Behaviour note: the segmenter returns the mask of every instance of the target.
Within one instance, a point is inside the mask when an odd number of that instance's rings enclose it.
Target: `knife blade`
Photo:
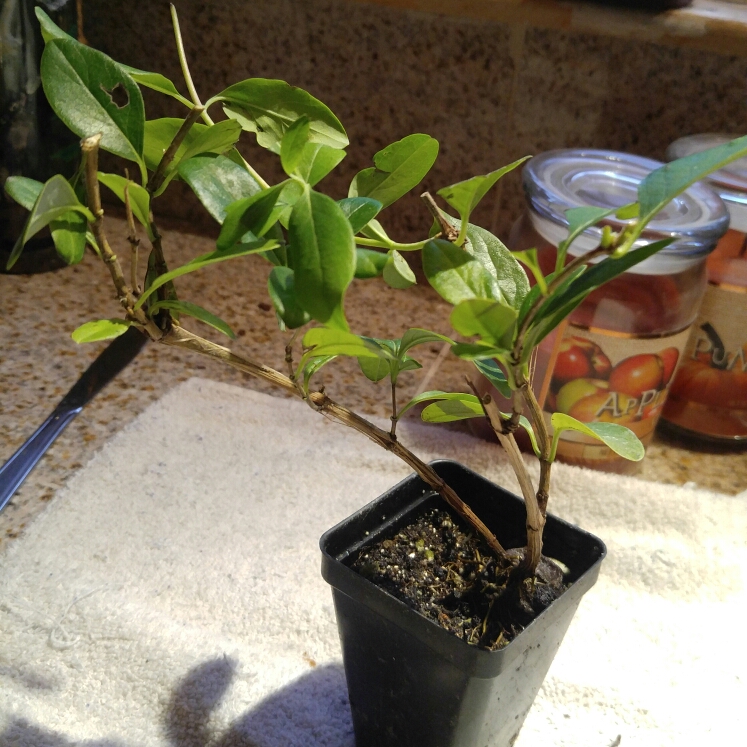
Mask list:
[[[130,327],[126,332],[112,341],[91,364],[44,422],[10,458],[0,469],[0,512],[3,509],[34,467],[59,435],[91,399],[129,363],[134,359],[147,341],[147,337],[135,327]]]

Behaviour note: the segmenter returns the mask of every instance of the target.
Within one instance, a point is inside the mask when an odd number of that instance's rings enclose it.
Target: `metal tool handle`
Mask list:
[[[0,469],[0,512],[2,510],[33,468],[49,448],[57,437],[82,409],[82,405],[74,408],[57,408],[35,432],[13,455]]]

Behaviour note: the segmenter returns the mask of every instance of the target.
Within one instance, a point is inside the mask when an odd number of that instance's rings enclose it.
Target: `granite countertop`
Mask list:
[[[50,273],[28,276],[0,275],[0,463],[5,461],[47,416],[105,344],[75,345],[69,332],[88,320],[118,315],[118,308],[108,275],[97,257],[88,254],[81,264]],[[59,489],[111,437],[178,382],[200,376],[275,394],[269,384],[206,359],[150,343],[126,369],[82,411],[54,444],[0,516],[0,550],[21,533]],[[237,333],[233,343],[190,319],[184,325],[253,359],[284,370],[284,348],[289,334],[280,332],[267,297],[266,283],[270,265],[260,257],[247,257],[235,262],[226,276],[219,265],[179,278],[180,298],[198,303],[224,319]],[[405,292],[389,289],[380,281],[356,282],[348,295],[346,310],[353,329],[360,333],[397,338],[408,326],[403,320],[418,319],[418,325],[449,334],[448,308],[427,285],[419,285]],[[747,484],[747,452],[692,449],[658,434],[638,474],[642,479],[681,485],[686,483],[731,494],[742,492]],[[352,361],[335,361],[319,375],[329,394],[338,401],[364,414],[388,417],[389,391],[364,379]],[[164,245],[169,264],[174,267],[215,248],[211,238],[164,230]],[[447,355],[428,387],[462,391],[469,365]],[[408,374],[400,389],[402,401],[415,393],[442,350],[435,344],[418,349],[423,370]],[[128,256],[125,222],[110,218],[107,229],[114,249],[120,256]]]

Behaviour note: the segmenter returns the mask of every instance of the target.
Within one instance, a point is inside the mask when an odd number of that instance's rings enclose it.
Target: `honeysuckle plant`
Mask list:
[[[512,253],[491,232],[469,222],[472,213],[494,184],[526,159],[438,190],[443,208],[428,194],[423,195],[424,238],[411,244],[391,239],[379,218],[386,208],[419,185],[438,157],[438,141],[425,134],[410,134],[375,154],[372,165],[353,177],[347,196],[337,200],[319,190],[317,184],[343,160],[349,142],[344,127],[330,109],[308,93],[282,81],[256,78],[240,81],[202,102],[190,74],[173,5],[175,38],[188,98],[165,76],[128,67],[66,35],[40,8],[35,9],[46,45],[40,65],[44,91],[56,115],[81,139],[82,165],[70,180],[58,174],[43,184],[23,177],[9,177],[4,190],[30,213],[9,261],[12,266],[30,238],[48,226],[59,254],[70,264],[80,261],[88,246],[100,257],[111,276],[123,315],[86,322],[72,333],[78,343],[113,338],[134,326],[155,342],[205,355],[265,380],[306,402],[312,409],[354,429],[404,461],[483,536],[495,554],[513,567],[520,580],[533,578],[540,562],[551,472],[560,433],[569,428],[600,440],[621,456],[641,460],[644,447],[630,430],[612,423],[585,423],[555,412],[548,427],[530,384],[531,363],[537,346],[596,288],[667,246],[669,239],[641,245],[641,235],[648,222],[674,197],[709,172],[747,154],[747,136],[653,171],[640,185],[638,202],[619,209],[587,207],[568,210],[569,235],[560,245],[554,272],[543,275],[534,250]],[[458,494],[398,439],[397,421],[415,405],[425,405],[421,418],[430,422],[486,417],[508,455],[527,506],[527,547],[506,550]],[[179,319],[189,315],[233,338],[229,324],[176,292],[180,275],[256,253],[272,264],[267,288],[281,328],[288,331],[287,372],[280,372],[187,330]],[[429,284],[453,307],[450,320],[459,340],[420,328],[415,318],[400,340],[360,336],[350,329],[345,313],[345,296],[354,278],[379,278],[400,291],[416,282],[403,253],[419,251]],[[213,251],[171,268],[155,218],[158,198],[175,178],[187,183],[221,228]],[[474,363],[475,375],[485,376],[512,405],[503,413],[491,396],[480,396],[473,383],[467,392],[427,391],[402,404],[396,396],[400,375],[421,367],[416,358],[418,345],[435,342],[448,343],[453,354]],[[391,398],[391,428],[383,430],[313,386],[314,374],[341,356],[355,357],[368,380],[388,382],[387,399]],[[102,184],[125,204],[132,250],[127,274],[107,241],[100,192]],[[258,146],[277,154],[286,178],[275,184],[267,183],[235,146],[242,131],[254,134]],[[183,104],[183,117],[147,120],[140,88],[148,87]],[[568,251],[578,237],[613,214],[620,230],[605,225],[599,247],[577,257]],[[526,430],[541,467],[535,486],[513,435],[520,427]],[[128,162],[120,174],[99,172],[98,157],[102,149]],[[140,261],[137,222],[148,239],[147,257]],[[226,118],[215,123],[213,113],[222,112]]]

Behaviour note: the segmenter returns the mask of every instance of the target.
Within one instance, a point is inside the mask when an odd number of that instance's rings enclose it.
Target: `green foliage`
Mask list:
[[[331,198],[307,187],[293,207],[288,227],[289,243],[288,255],[289,265],[295,273],[296,293],[300,305],[313,319],[341,330],[349,330],[343,308],[344,293],[354,276],[356,265],[356,252],[353,232],[345,214],[337,203]]]
[[[236,339],[236,336],[228,324],[215,315],[203,308],[193,303],[189,302],[174,300],[161,300],[152,304],[149,312],[154,313],[162,309],[167,309],[193,317],[216,329],[232,339]]]
[[[305,325],[312,319],[299,303],[296,294],[294,273],[292,269],[282,266],[275,266],[272,270],[268,279],[268,291],[274,307],[277,314],[287,328],[296,329]]]
[[[279,154],[284,135],[299,118],[304,116],[308,118],[310,142],[329,146],[336,149],[344,149],[349,142],[343,126],[328,107],[305,91],[280,80],[253,78],[234,84],[215,96],[206,103],[207,107],[216,102],[221,102],[227,116],[237,121],[244,130],[255,133],[259,145]]]
[[[149,238],[153,240],[153,236],[149,218],[150,210],[150,196],[145,188],[125,178],[115,174],[106,174],[99,171],[98,176],[99,182],[108,188],[124,203],[125,199],[125,191],[127,191],[131,208],[134,216],[146,230]]]
[[[359,248],[356,248],[356,264],[354,278],[367,279],[381,276],[388,260],[388,254],[378,251]]]
[[[281,183],[271,188],[263,190],[229,205],[216,244],[218,249],[224,251],[229,249],[239,241],[243,241],[246,234],[251,233],[247,241],[252,241],[264,235],[277,220],[280,211],[275,207],[285,184]]]
[[[416,283],[416,278],[414,273],[402,255],[397,250],[391,250],[389,254],[382,273],[384,281],[391,287],[397,289],[405,289]]]
[[[124,334],[130,326],[130,322],[119,319],[104,319],[85,323],[72,332],[72,338],[75,342],[80,344],[90,342],[94,342],[112,339]]]
[[[349,197],[368,197],[380,201],[385,208],[406,194],[420,183],[435,162],[439,148],[438,142],[430,136],[423,134],[412,134],[388,146],[374,156],[374,167],[365,169],[355,176],[349,188]]]
[[[475,395],[460,393],[451,393],[438,398],[439,400],[426,407],[421,414],[422,421],[436,423],[442,423],[484,416],[483,408],[479,400]]]
[[[594,438],[602,442],[619,455],[631,461],[640,461],[644,455],[644,447],[632,431],[623,426],[612,423],[601,422],[583,423],[563,413],[554,413],[551,417],[551,423],[554,430],[552,448],[552,455],[554,459],[560,434],[565,430],[572,430]]]

